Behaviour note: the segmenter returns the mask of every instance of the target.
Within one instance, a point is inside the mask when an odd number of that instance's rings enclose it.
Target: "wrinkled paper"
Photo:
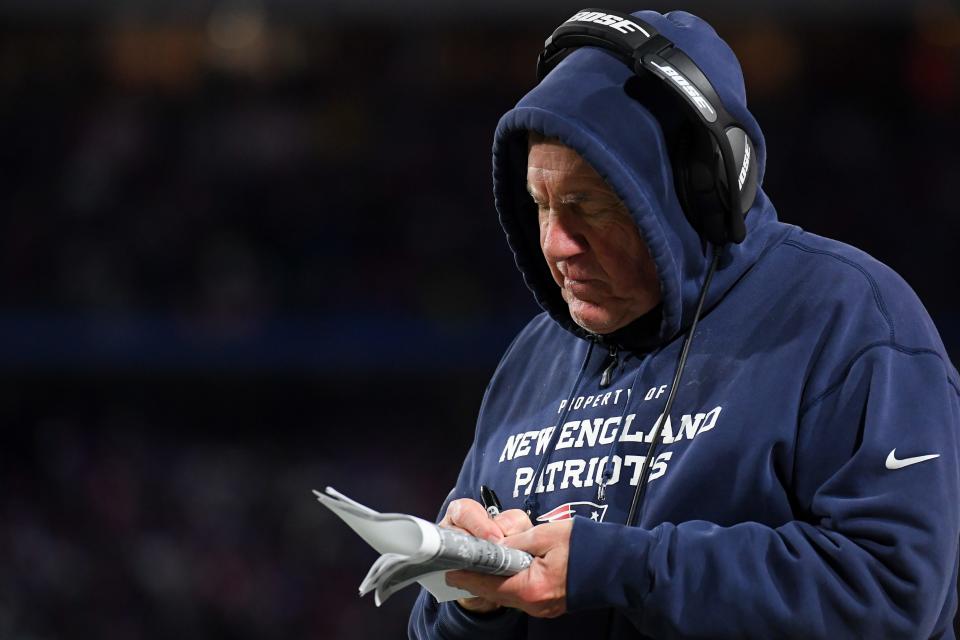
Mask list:
[[[502,576],[513,575],[529,567],[533,557],[525,552],[482,540],[465,533],[440,527],[435,524],[410,515],[398,514],[381,514],[327,487],[324,493],[314,490],[320,502],[329,508],[369,544],[382,555],[374,562],[359,588],[361,596],[373,591],[375,603],[379,606],[399,590],[417,581],[440,602],[473,596],[467,591],[446,585],[444,575],[447,571],[460,569]]]

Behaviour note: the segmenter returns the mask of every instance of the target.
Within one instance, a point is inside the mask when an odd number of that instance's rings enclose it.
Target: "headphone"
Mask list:
[[[743,126],[724,109],[718,95],[701,69],[672,42],[647,23],[630,14],[604,9],[589,8],[578,12],[558,27],[546,41],[537,61],[537,77],[538,83],[565,57],[581,46],[593,46],[608,50],[633,70],[636,79],[657,78],[659,85],[669,87],[668,97],[694,126],[689,128],[692,133],[678,138],[670,153],[676,191],[682,207],[692,226],[708,241],[718,246],[742,242],[746,234],[744,219],[756,196],[758,178],[755,148]]]

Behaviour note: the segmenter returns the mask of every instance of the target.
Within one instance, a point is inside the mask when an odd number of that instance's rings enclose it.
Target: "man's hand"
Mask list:
[[[518,534],[532,528],[532,524],[524,511],[517,509],[508,510],[491,519],[486,509],[478,502],[468,499],[459,499],[450,503],[439,526],[466,532],[476,537],[496,543],[503,543],[506,536]],[[469,611],[477,613],[491,612],[498,608],[499,604],[483,598],[476,597],[457,600],[460,606]]]
[[[519,609],[535,617],[553,618],[566,612],[566,584],[570,538],[573,523],[571,519],[528,528],[523,532],[507,537],[499,542],[503,545],[527,551],[535,557],[529,569],[507,578],[466,571],[455,571],[447,573],[447,584],[469,590],[485,602]]]

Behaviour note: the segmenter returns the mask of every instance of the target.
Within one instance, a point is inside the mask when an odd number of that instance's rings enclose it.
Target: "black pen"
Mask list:
[[[481,501],[491,518],[498,516],[502,510],[502,506],[494,491],[485,485],[481,485],[479,490]]]

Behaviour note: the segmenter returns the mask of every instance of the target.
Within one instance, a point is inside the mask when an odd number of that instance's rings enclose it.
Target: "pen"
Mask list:
[[[495,517],[501,513],[502,506],[494,491],[485,485],[480,485],[480,495],[481,501],[491,518]]]

